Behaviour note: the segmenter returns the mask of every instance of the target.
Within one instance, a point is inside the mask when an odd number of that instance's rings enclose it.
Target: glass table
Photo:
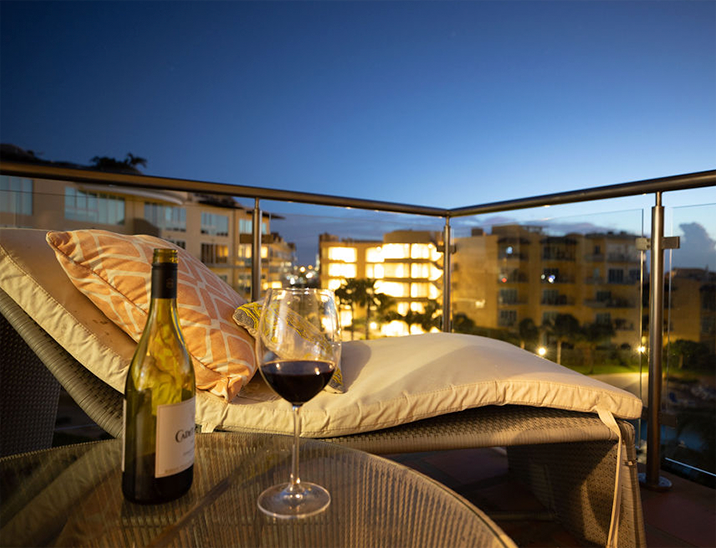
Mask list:
[[[194,484],[184,497],[163,505],[144,506],[126,502],[121,495],[121,440],[112,440],[61,447],[0,459],[0,543],[4,546],[338,546],[462,546],[515,547],[514,543],[483,512],[439,483],[392,461],[325,442],[301,440],[301,477],[329,488],[333,503],[323,514],[300,520],[279,520],[263,515],[255,504],[262,489],[289,478],[290,437],[259,434],[214,433],[197,435]]]

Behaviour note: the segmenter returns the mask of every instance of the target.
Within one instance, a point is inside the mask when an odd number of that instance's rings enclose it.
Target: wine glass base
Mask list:
[[[301,483],[292,488],[289,484],[276,485],[263,491],[257,501],[258,508],[267,515],[281,519],[293,519],[310,517],[324,511],[330,505],[331,499],[329,492],[321,486],[311,483]]]

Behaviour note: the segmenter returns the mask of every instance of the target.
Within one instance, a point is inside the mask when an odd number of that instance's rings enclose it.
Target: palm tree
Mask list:
[[[350,308],[351,316],[350,330],[351,334],[351,340],[354,340],[354,330],[355,306],[357,303],[357,299],[356,294],[358,290],[358,284],[356,283],[357,279],[349,279],[344,281],[340,287],[335,290],[335,295],[339,302],[343,306],[347,306]]]
[[[561,365],[562,349],[563,343],[571,340],[575,340],[580,334],[580,329],[579,322],[572,314],[558,314],[553,321],[546,321],[543,326],[550,335],[556,338],[557,342],[557,363]]]
[[[360,279],[352,278],[344,281],[342,285],[335,291],[335,294],[341,304],[349,306],[351,311],[351,339],[354,339],[355,311],[355,306],[366,307],[365,334],[365,338],[369,340],[371,313],[375,311],[381,318],[386,318],[389,308],[395,303],[393,298],[382,293],[377,293],[375,287],[376,280],[372,279]]]
[[[539,339],[539,329],[531,318],[525,318],[519,322],[518,327],[520,346],[524,350],[528,345],[534,347]]]
[[[396,311],[389,311],[385,317],[386,321],[400,321],[405,323],[408,327],[408,333],[410,333],[412,325],[420,324],[422,319],[423,314],[420,313],[411,309],[404,314],[401,314]]]
[[[602,342],[607,341],[616,334],[613,325],[611,323],[594,323],[583,326],[580,337],[588,349],[586,361],[590,368],[588,374],[593,374],[594,370],[594,353],[597,346]]]
[[[442,311],[440,306],[436,300],[430,300],[425,304],[424,311],[419,317],[419,321],[418,322],[425,332],[429,332],[434,327],[440,329],[442,325]]]
[[[129,166],[135,168],[139,165],[146,168],[147,163],[147,159],[137,156],[136,156],[131,153],[127,153],[127,156],[123,162],[124,163]]]
[[[108,170],[121,171],[129,169],[134,171],[138,171],[137,166],[139,165],[146,167],[147,163],[147,159],[131,154],[133,153],[128,153],[125,159],[121,161],[111,157],[103,156],[96,156],[91,159],[93,167],[102,170]]]

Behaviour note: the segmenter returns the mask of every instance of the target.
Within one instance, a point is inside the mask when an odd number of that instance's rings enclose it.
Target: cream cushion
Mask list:
[[[633,419],[641,415],[641,400],[627,392],[572,371],[503,342],[470,335],[439,333],[396,338],[344,343],[341,357],[346,394],[322,392],[302,407],[302,434],[308,437],[329,437],[369,431],[478,406],[512,404],[552,407],[585,412],[607,411],[620,418]],[[118,390],[123,392],[125,372],[135,344],[125,333],[108,321],[98,309],[69,282],[44,240],[44,231],[0,229],[0,286],[38,323],[93,373]],[[205,430],[220,429],[289,434],[292,430],[291,406],[273,394],[257,374],[231,403],[206,392],[199,392],[197,399],[197,421]]]
[[[641,401],[632,394],[549,361],[502,341],[471,335],[444,333],[433,333],[403,337],[343,343],[342,366],[346,391],[342,396],[323,391],[302,407],[302,434],[308,437],[327,437],[377,430],[443,414],[480,406],[512,404],[554,408],[595,413],[605,410],[620,418],[635,419],[641,415]],[[220,415],[212,415],[218,408],[207,408],[203,419],[209,425],[265,432],[292,433],[291,406],[273,397],[267,385],[251,382],[250,391],[243,393]]]

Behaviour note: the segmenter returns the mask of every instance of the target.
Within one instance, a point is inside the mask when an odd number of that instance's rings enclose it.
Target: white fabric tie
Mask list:
[[[599,416],[602,421],[618,438],[617,460],[615,475],[615,481],[613,502],[610,525],[606,545],[607,548],[617,548],[621,501],[622,457],[623,439],[618,425],[612,413],[608,410],[599,407],[597,410]]]

